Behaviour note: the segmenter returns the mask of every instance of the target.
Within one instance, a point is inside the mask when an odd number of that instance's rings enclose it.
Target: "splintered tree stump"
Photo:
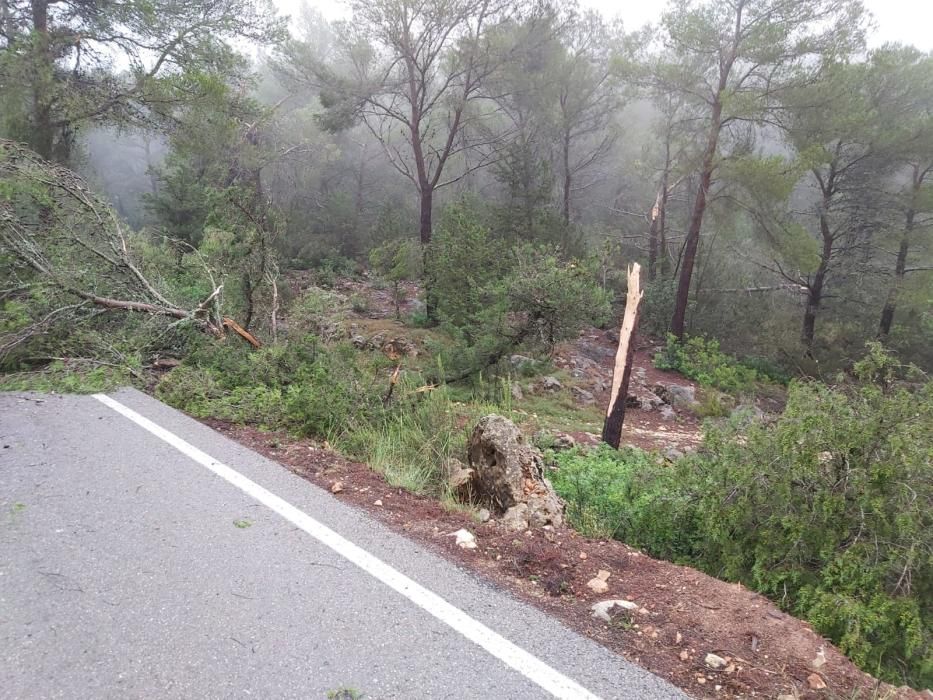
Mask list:
[[[610,399],[607,408],[602,435],[602,440],[617,450],[620,445],[629,385],[633,362],[639,305],[643,295],[640,285],[640,266],[636,262],[627,272],[628,286],[626,302],[615,361]]]

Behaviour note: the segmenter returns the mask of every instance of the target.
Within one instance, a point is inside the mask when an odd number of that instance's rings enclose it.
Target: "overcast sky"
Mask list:
[[[889,40],[912,44],[925,51],[933,51],[933,2],[929,0],[862,0],[875,17],[876,29],[871,38],[871,45],[876,46]],[[666,3],[660,0],[580,0],[581,5],[598,9],[608,16],[620,16],[629,30],[639,27],[646,23],[657,21]],[[348,13],[344,4],[338,0],[307,0],[310,5],[316,7],[329,19],[346,17]],[[284,13],[295,15],[303,0],[274,0]]]

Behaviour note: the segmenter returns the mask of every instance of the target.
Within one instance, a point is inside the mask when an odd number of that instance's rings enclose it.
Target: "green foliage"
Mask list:
[[[309,334],[325,342],[338,338],[343,333],[341,322],[345,315],[348,305],[346,300],[338,294],[328,290],[315,287],[310,287],[294,300],[288,309],[289,333],[301,338]]]
[[[428,251],[426,272],[431,281],[430,291],[436,299],[436,310],[439,321],[464,333],[470,342],[485,326],[497,323],[503,311],[501,289],[498,283],[506,260],[502,253],[502,244],[491,236],[490,230],[483,225],[475,208],[464,202],[445,208]]]
[[[834,388],[815,383],[793,383],[784,415],[773,425],[752,425],[739,434],[739,425],[709,429],[701,452],[664,468],[627,450],[616,454],[604,449],[592,457],[561,455],[555,485],[569,503],[570,518],[593,532],[610,533],[655,555],[696,566],[710,573],[750,585],[811,622],[863,668],[889,681],[923,687],[933,682],[933,420],[933,382],[908,387],[895,380],[901,369],[877,346],[854,368],[859,381]]]
[[[720,350],[718,341],[697,336],[689,338],[681,344],[674,335],[668,335],[667,344],[664,351],[655,355],[654,364],[659,369],[676,371],[704,386],[712,387],[728,393],[737,394],[750,391],[760,378],[755,369],[742,364]]]
[[[34,391],[48,393],[71,393],[84,394],[110,391],[116,388],[134,383],[135,378],[130,368],[117,366],[101,365],[93,361],[78,359],[66,361],[57,360],[39,370],[0,373],[0,391]]]
[[[156,387],[156,394],[168,403],[198,416],[209,416],[276,429],[285,429],[299,435],[326,437],[332,440],[364,423],[381,412],[381,403],[372,390],[372,374],[387,363],[381,356],[362,356],[351,346],[344,344],[333,345],[324,353],[315,336],[306,336],[283,345],[267,346],[256,352],[238,344],[209,345],[189,356],[185,365],[168,374]]]
[[[402,411],[388,413],[379,420],[372,421],[351,434],[346,434],[336,443],[339,449],[366,462],[385,477],[389,484],[417,493],[428,492],[442,496],[446,488],[444,463],[451,457],[462,457],[466,449],[467,432],[471,426],[454,407],[445,387],[430,392]],[[396,389],[401,396],[409,395],[416,388],[410,379],[405,379]]]
[[[552,479],[555,489],[567,502],[567,515],[574,528],[589,536],[604,538],[611,537],[653,552],[662,552],[673,558],[691,553],[696,535],[693,510],[673,482],[674,472],[661,464],[654,456],[637,448],[624,448],[618,451],[604,445],[589,455],[578,451],[558,453],[557,459],[559,467]]]
[[[553,250],[522,247],[515,252],[515,264],[507,281],[505,293],[509,310],[523,318],[520,324],[523,340],[537,342],[550,351],[556,343],[575,336],[579,330],[589,324],[602,325],[608,321],[611,313],[611,295],[598,286],[586,271],[573,262],[567,263],[561,261]]]

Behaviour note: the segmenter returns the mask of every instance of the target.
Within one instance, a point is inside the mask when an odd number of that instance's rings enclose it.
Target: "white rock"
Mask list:
[[[705,664],[711,668],[716,669],[724,667],[728,664],[725,659],[717,655],[712,653],[708,653],[704,660]]]
[[[821,645],[815,657],[811,662],[812,668],[819,669],[826,663],[825,650],[824,646]]]
[[[456,537],[456,544],[461,547],[467,549],[473,549],[477,548],[476,540],[474,535],[466,529],[461,529],[451,534]]]
[[[626,600],[618,599],[612,599],[610,600],[602,601],[595,604],[591,607],[593,617],[601,619],[607,622],[611,622],[611,618],[610,611],[617,606],[626,610],[633,610],[637,608],[636,604]]]

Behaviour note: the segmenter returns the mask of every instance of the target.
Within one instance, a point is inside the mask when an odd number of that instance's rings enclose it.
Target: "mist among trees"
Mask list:
[[[866,343],[928,373],[933,367],[933,56],[905,44],[868,48],[870,17],[858,0],[670,0],[655,26],[631,27],[570,3],[515,0],[351,0],[348,21],[328,21],[309,5],[287,20],[266,0],[75,2],[0,0],[0,369],[13,375],[40,371],[63,358],[80,358],[96,367],[126,368],[136,379],[166,358],[187,363],[164,393],[195,413],[236,395],[223,414],[313,435],[350,434],[394,412],[421,416],[407,403],[380,387],[385,367],[353,364],[328,316],[343,304],[331,290],[346,279],[387,289],[400,327],[429,335],[430,358],[408,387],[477,386],[515,370],[510,356],[546,358],[586,327],[613,325],[625,300],[626,265],[639,261],[645,273],[640,333],[674,349],[704,336],[766,376],[833,382],[866,356]],[[881,662],[868,652],[862,664],[917,683],[930,677],[928,652],[892,645]],[[929,575],[931,554],[921,530],[909,561]],[[929,601],[912,611],[929,643]],[[230,358],[259,347],[251,370]],[[878,585],[892,596],[906,594],[883,574]],[[247,382],[267,381],[262,400],[249,393]]]

